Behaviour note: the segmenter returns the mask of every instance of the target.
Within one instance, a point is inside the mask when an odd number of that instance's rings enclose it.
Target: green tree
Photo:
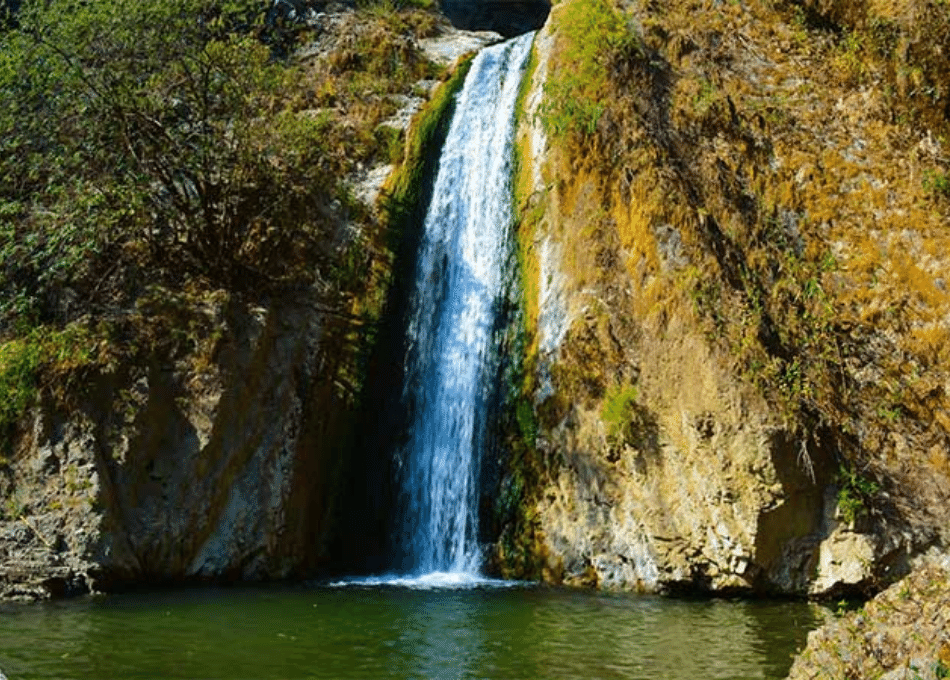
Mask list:
[[[52,0],[21,7],[17,26],[0,35],[0,270],[5,303],[0,313],[30,314],[46,320],[58,310],[48,299],[65,288],[89,286],[117,256],[130,256],[232,285],[278,275],[288,256],[309,245],[308,260],[319,268],[328,229],[325,206],[337,198],[339,172],[326,148],[332,129],[329,117],[300,112],[295,64],[275,59],[261,39],[263,6],[251,0],[160,0],[151,4],[130,0]]]

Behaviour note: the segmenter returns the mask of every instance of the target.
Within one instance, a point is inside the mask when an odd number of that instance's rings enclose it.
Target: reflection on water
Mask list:
[[[520,586],[500,588],[488,586],[456,590],[357,585],[344,587],[207,590],[95,598],[42,605],[0,607],[0,667],[11,680],[42,678],[501,678],[762,679],[783,678],[808,631],[818,623],[816,610],[805,604],[722,601],[687,601]]]

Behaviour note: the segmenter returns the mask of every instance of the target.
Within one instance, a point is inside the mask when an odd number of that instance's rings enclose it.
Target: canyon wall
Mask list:
[[[527,348],[523,381],[513,387],[532,416],[512,424],[515,454],[501,494],[497,566],[504,573],[611,588],[767,592],[821,596],[874,590],[909,569],[916,555],[947,540],[948,433],[941,415],[948,391],[946,365],[894,338],[922,326],[946,337],[948,300],[935,262],[919,272],[935,295],[885,328],[868,323],[866,304],[889,305],[904,297],[898,278],[878,286],[873,304],[863,298],[864,240],[869,229],[880,233],[880,276],[888,269],[885,242],[898,238],[935,239],[926,247],[938,258],[947,205],[941,196],[925,196],[920,183],[933,159],[919,150],[932,138],[861,104],[885,85],[851,80],[827,55],[840,50],[821,29],[795,23],[795,15],[755,2],[691,11],[676,4],[661,11],[649,4],[575,0],[558,4],[536,40],[534,70],[523,101],[518,192]],[[893,186],[881,208],[864,211],[868,194],[844,182],[856,172],[865,186]],[[909,204],[918,206],[917,232],[902,231]],[[941,408],[917,407],[917,388],[940,400]],[[894,172],[895,144],[905,149],[906,172]],[[896,390],[905,394],[896,412],[886,411]],[[805,64],[815,72],[811,80],[795,80]],[[511,512],[512,498],[528,509]],[[873,142],[865,136],[889,125]]]
[[[126,585],[194,580],[253,580],[303,576],[329,564],[336,528],[335,511],[355,413],[353,394],[345,387],[345,363],[354,359],[342,350],[339,324],[325,314],[314,298],[276,304],[270,309],[242,307],[220,295],[204,310],[215,329],[215,339],[198,367],[194,357],[154,356],[147,365],[119,367],[116,372],[93,376],[77,406],[68,416],[48,402],[35,409],[14,453],[14,468],[5,475],[6,517],[2,524],[0,587],[4,596],[27,598],[109,589]]]

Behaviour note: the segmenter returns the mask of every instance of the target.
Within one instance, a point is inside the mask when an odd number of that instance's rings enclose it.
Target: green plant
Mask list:
[[[533,406],[529,397],[523,395],[518,400],[516,407],[516,419],[520,435],[525,446],[532,448],[535,446],[538,435],[538,425]]]
[[[0,345],[0,431],[5,432],[15,424],[33,401],[37,392],[36,375],[41,362],[42,344],[30,338],[9,341]]]
[[[10,520],[17,520],[24,516],[27,506],[20,491],[16,491],[8,497],[0,508],[0,518]]]
[[[923,185],[924,189],[932,195],[950,198],[950,173],[939,170],[927,170],[924,174]]]
[[[836,481],[839,487],[838,496],[838,507],[843,519],[850,525],[860,517],[865,515],[872,506],[874,498],[880,492],[881,488],[877,482],[862,475],[855,468],[842,465],[839,469]]]
[[[867,56],[865,47],[866,39],[864,34],[853,30],[844,32],[839,46],[840,50],[837,61],[846,78],[858,83],[868,71]]]
[[[377,147],[381,151],[382,157],[390,164],[396,164],[402,160],[402,156],[404,144],[404,140],[402,131],[387,125],[381,125],[376,128],[374,135]]]
[[[401,161],[391,174],[382,190],[380,200],[386,220],[395,235],[406,226],[418,204],[431,155],[433,145],[439,141],[439,135],[443,133],[453,106],[455,94],[461,89],[471,64],[471,57],[459,64],[449,79],[439,86],[426,106],[415,118],[406,141]]]
[[[72,379],[99,361],[97,344],[88,329],[78,324],[73,324],[61,330],[39,327],[34,329],[27,335],[0,343],[0,444],[8,444],[11,430],[34,403],[38,395],[41,373],[51,377],[55,375],[61,388],[69,384]]]
[[[700,89],[693,101],[693,106],[696,112],[701,115],[708,111],[718,96],[715,85],[707,79],[704,78],[700,84]]]
[[[627,438],[637,397],[637,388],[631,385],[614,385],[607,389],[601,411],[601,417],[607,428],[608,438],[615,440]]]
[[[202,0],[160,0],[154,3],[56,0],[22,6],[16,28],[0,33],[0,298],[0,323],[33,325],[61,318],[58,300],[63,291],[109,290],[102,278],[116,278],[135,266],[174,268],[179,276],[196,275],[230,286],[281,277],[329,268],[327,207],[334,203],[356,133],[334,134],[335,119],[329,114],[299,110],[307,95],[299,64],[274,58],[260,5],[252,0],[207,3]],[[329,146],[328,139],[343,138],[343,152]],[[306,268],[287,267],[295,262],[306,262]],[[131,260],[117,264],[116,255]],[[391,56],[382,57],[390,69]]]
[[[582,137],[592,135],[606,109],[604,100],[608,95],[607,66],[617,53],[642,52],[639,37],[629,29],[623,14],[614,8],[608,0],[577,0],[571,4],[560,24],[561,38],[564,42],[561,57],[565,63],[551,72],[544,88],[544,98],[538,112],[540,120],[548,134],[555,136],[573,134]]]

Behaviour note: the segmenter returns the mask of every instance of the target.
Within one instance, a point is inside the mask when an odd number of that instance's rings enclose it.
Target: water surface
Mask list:
[[[806,632],[817,625],[816,611],[807,604],[724,601],[692,601],[523,586],[487,586],[463,589],[350,585],[343,587],[278,587],[243,589],[212,589],[89,598],[45,604],[0,606],[0,667],[10,679],[241,678],[269,679],[322,678],[505,678],[596,678],[728,680],[784,678],[795,650],[803,645]]]

